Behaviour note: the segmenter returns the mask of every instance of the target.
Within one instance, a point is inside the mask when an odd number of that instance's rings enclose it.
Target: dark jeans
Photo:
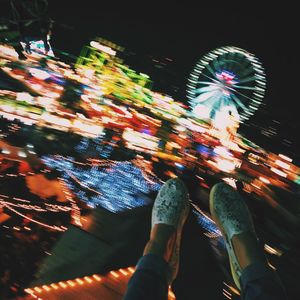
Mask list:
[[[139,261],[135,272],[129,282],[127,291],[123,299],[126,300],[167,300],[168,296],[168,285],[167,281],[168,265],[161,257],[150,254],[142,257]],[[261,263],[255,263],[244,269],[241,277],[242,299],[247,300],[283,300],[287,299],[285,292],[279,280],[274,272],[267,266]]]

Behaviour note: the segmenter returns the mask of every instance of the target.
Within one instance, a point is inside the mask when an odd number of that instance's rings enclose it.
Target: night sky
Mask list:
[[[294,16],[293,8],[279,7],[275,5],[263,9],[250,1],[243,5],[241,0],[239,6],[214,3],[209,5],[188,6],[189,2],[183,1],[186,5],[172,4],[160,6],[155,2],[142,2],[138,5],[120,6],[116,4],[99,6],[95,4],[97,1],[86,0],[69,6],[65,6],[72,1],[64,1],[64,6],[54,5],[57,1],[49,1],[50,9],[50,15],[57,20],[56,30],[53,39],[53,46],[78,54],[82,45],[96,35],[102,36],[126,47],[139,55],[154,55],[173,59],[172,69],[176,70],[177,76],[184,86],[186,82],[186,78],[196,61],[207,52],[217,47],[231,45],[243,48],[255,54],[261,61],[266,70],[268,86],[265,102],[276,112],[280,111],[283,115],[297,116],[297,112],[293,108],[297,103],[296,85],[298,54],[295,48],[297,37],[297,20]],[[68,29],[61,24],[68,25],[73,28]]]
[[[154,80],[160,76],[159,70],[152,74],[147,60],[151,62],[150,56],[157,58],[169,58],[173,60],[168,67],[174,75],[168,77],[162,71],[161,78],[166,77],[166,84],[175,84],[180,87],[176,98],[184,103],[186,79],[197,60],[209,51],[215,48],[227,45],[240,47],[256,55],[260,60],[265,68],[267,81],[267,91],[264,101],[264,111],[270,113],[267,118],[273,118],[280,121],[286,131],[291,132],[290,127],[295,133],[293,138],[294,142],[298,138],[297,130],[300,126],[299,112],[296,108],[298,102],[298,53],[296,45],[299,34],[297,34],[297,9],[286,5],[281,1],[280,5],[272,3],[269,7],[262,7],[263,2],[243,1],[236,2],[232,1],[221,2],[211,1],[206,3],[198,1],[196,5],[189,1],[181,1],[182,5],[166,1],[141,1],[135,4],[127,2],[121,5],[116,1],[106,2],[87,0],[83,1],[55,0],[49,0],[49,14],[55,21],[52,39],[52,47],[78,55],[83,45],[87,44],[94,36],[100,36],[126,47],[130,51],[137,54],[134,58],[134,67],[139,71],[148,72]],[[261,119],[265,116],[256,115]]]

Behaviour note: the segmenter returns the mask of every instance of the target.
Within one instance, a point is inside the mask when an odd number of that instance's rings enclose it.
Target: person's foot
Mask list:
[[[224,183],[219,183],[214,185],[210,193],[210,210],[214,220],[215,220],[222,233],[224,238],[230,262],[231,272],[236,285],[240,290],[240,277],[243,269],[249,265],[257,261],[261,261],[265,262],[263,251],[260,248],[255,232],[251,215],[245,202],[235,189]]]
[[[189,198],[187,188],[181,180],[177,178],[173,178],[168,180],[161,188],[156,198],[152,211],[152,223],[150,239],[145,249],[144,254],[153,253],[162,255],[169,265],[170,269],[168,280],[169,284],[176,278],[179,267],[179,254],[182,229],[189,213]]]

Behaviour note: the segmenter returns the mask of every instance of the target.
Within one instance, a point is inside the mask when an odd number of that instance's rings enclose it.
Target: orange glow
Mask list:
[[[282,177],[286,178],[287,176],[287,174],[276,168],[272,167],[271,166],[270,170],[275,173]]]
[[[294,161],[290,158],[282,154],[279,154],[278,156],[285,160],[289,162],[290,162]]]
[[[67,286],[64,282],[60,282],[58,283],[62,288],[66,288]]]
[[[276,270],[276,267],[274,266],[269,262],[268,261],[268,265],[274,270]]]
[[[125,276],[129,275],[128,274],[125,270],[121,269],[119,269],[120,274],[121,273]]]
[[[128,266],[128,270],[133,274],[135,270],[133,269],[135,268],[129,267]]]
[[[72,280],[68,280],[67,282],[69,286],[74,287],[76,285]]]
[[[49,285],[56,290],[59,288],[56,284],[52,283],[54,284]]]
[[[32,289],[28,288],[24,290],[25,292],[29,294],[33,294],[34,292]]]
[[[81,285],[85,283],[80,279],[78,278],[77,277],[76,282],[77,282]]]
[[[240,292],[235,288],[231,286],[224,282],[223,282],[225,286],[227,286],[231,291],[237,295],[240,295]]]
[[[84,277],[85,281],[87,281],[88,283],[92,283],[93,280],[87,276]]]
[[[52,289],[47,286],[47,285],[43,285],[42,287],[46,292],[47,290],[47,292],[51,290]]]
[[[171,289],[169,289],[169,293],[168,293],[170,298],[175,299],[176,298],[175,295]]]
[[[282,254],[282,252],[281,251],[274,248],[266,244],[264,246],[264,250],[271,254],[279,256],[283,255]]]
[[[115,271],[111,271],[110,274],[116,278],[120,277],[119,276]]]
[[[43,290],[38,287],[35,287],[34,290],[39,293],[43,292],[41,291]]]
[[[99,276],[95,274],[94,276],[93,274],[93,278],[97,280],[97,281],[101,281],[102,280],[100,276],[99,278]]]
[[[265,183],[268,184],[270,184],[270,182],[267,178],[263,177],[259,177],[259,181],[260,180]]]
[[[288,170],[290,169],[290,165],[289,164],[284,162],[280,160],[276,160],[275,163],[276,164],[282,168]]]

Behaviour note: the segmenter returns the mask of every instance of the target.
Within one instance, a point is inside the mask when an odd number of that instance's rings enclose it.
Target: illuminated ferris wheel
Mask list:
[[[230,46],[226,46],[214,50],[208,53],[198,61],[188,80],[187,90],[187,94],[191,107],[193,116],[202,119],[215,119],[218,113],[223,112],[234,116],[241,122],[246,121],[258,108],[264,97],[266,85],[265,72],[259,60],[252,54],[240,48]]]

